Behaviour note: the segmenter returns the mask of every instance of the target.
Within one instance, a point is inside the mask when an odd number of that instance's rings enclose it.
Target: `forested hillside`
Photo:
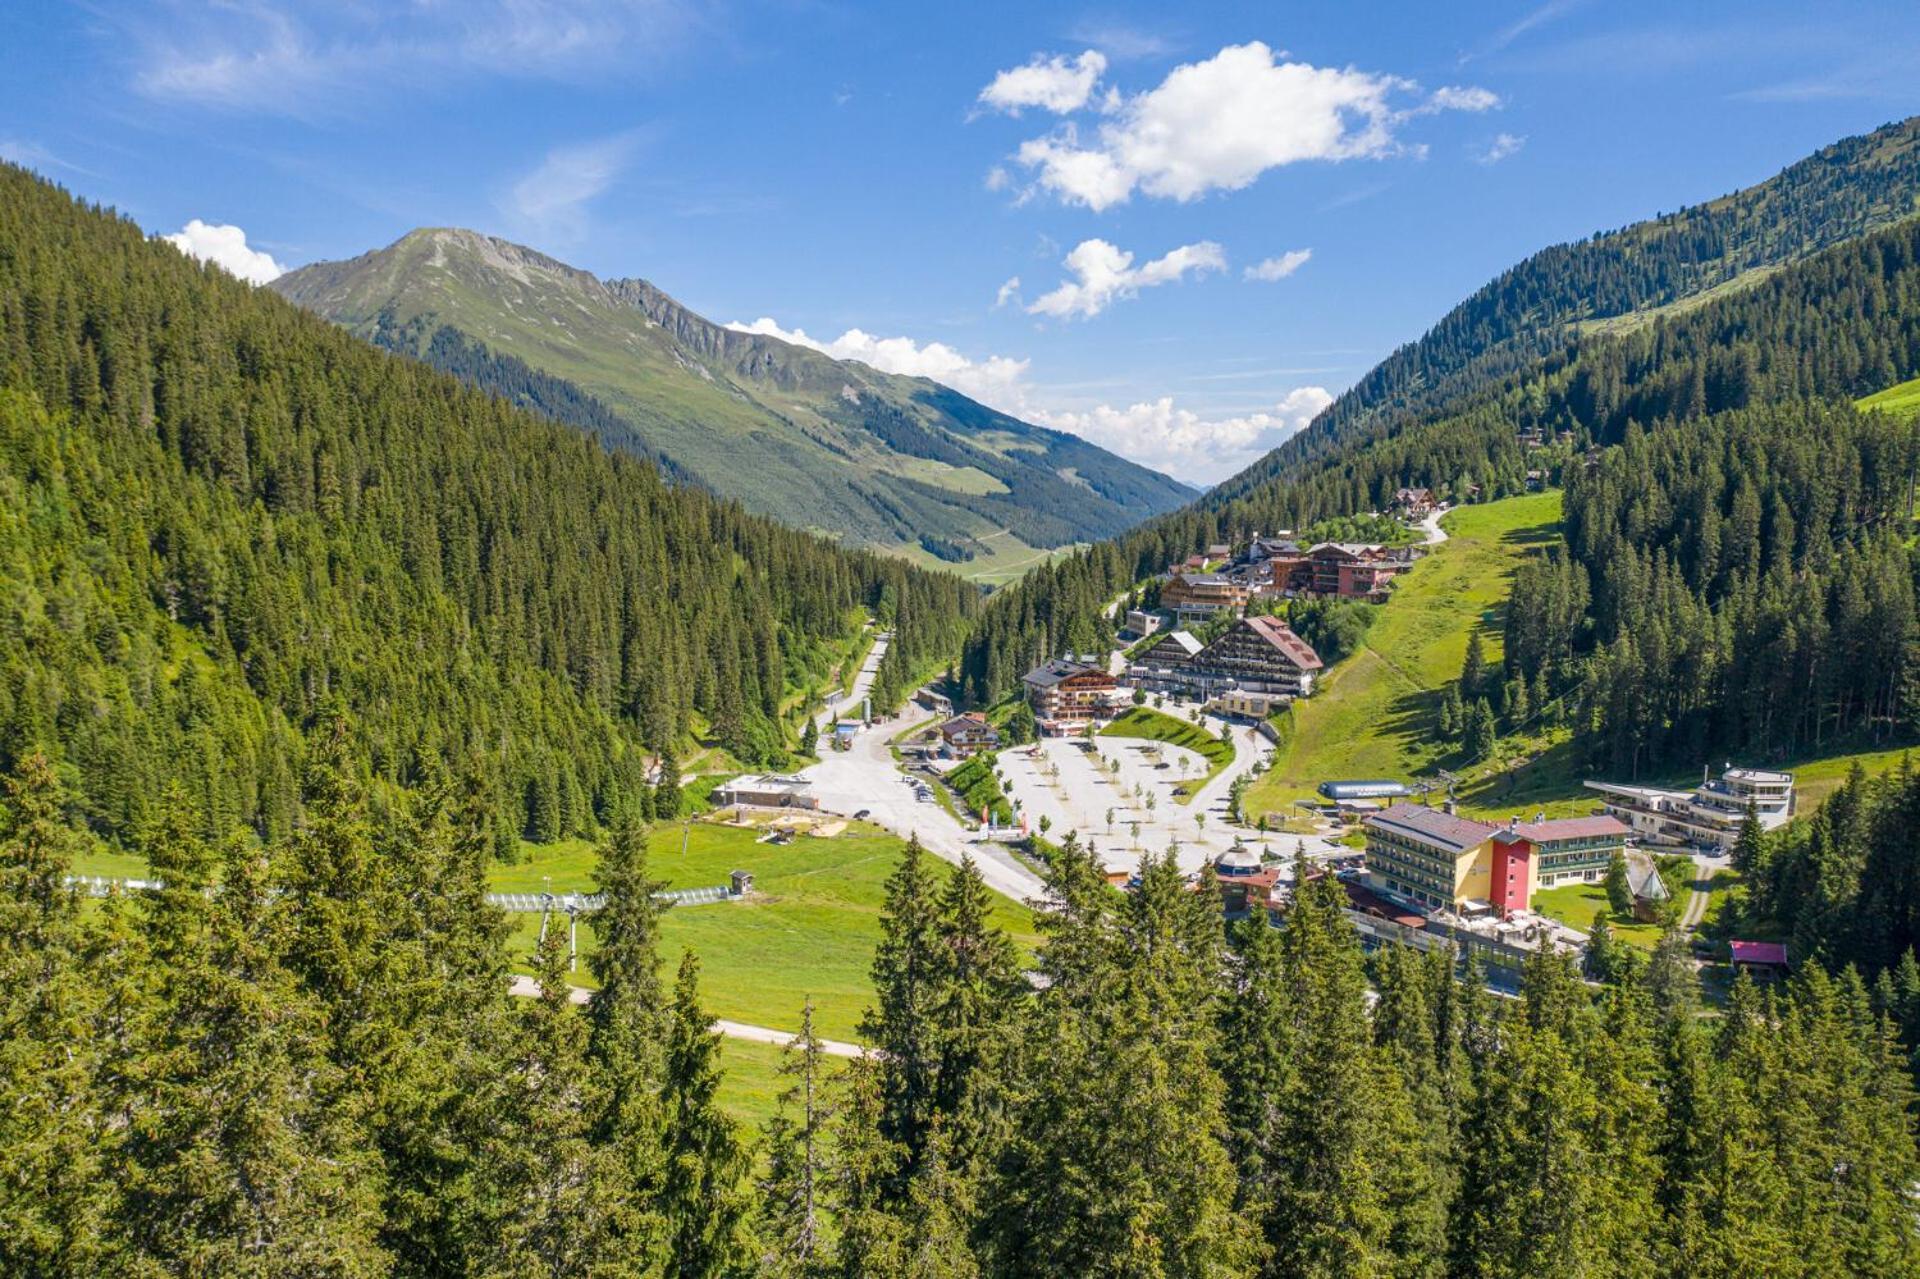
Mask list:
[[[1577,486],[1584,450],[1660,434],[1716,413],[1751,410],[1814,453],[1809,465],[1847,484],[1849,430],[1829,431],[1833,414],[1850,419],[1852,409],[1829,408],[1920,373],[1920,221],[1911,220],[1825,250],[1743,289],[1618,334],[1597,333],[1576,339],[1507,379],[1459,385],[1442,411],[1303,456],[1281,473],[1144,526],[1127,537],[1037,572],[995,601],[971,636],[961,670],[972,696],[994,696],[1032,655],[1090,643],[1106,624],[1098,609],[1116,593],[1206,543],[1383,506],[1401,484],[1424,485],[1459,500],[1523,492],[1530,469]],[[1899,532],[1888,524],[1885,490],[1872,510],[1846,501],[1832,508],[1831,545],[1856,547]],[[1825,705],[1798,729],[1774,719],[1762,735],[1738,737],[1740,744],[1780,749],[1820,739],[1812,720],[1860,724],[1865,711]],[[1651,757],[1627,745],[1628,762],[1665,758],[1672,716],[1622,706],[1613,718],[1664,744]],[[1906,465],[1912,433],[1895,430],[1873,449],[1886,468],[1884,485]],[[1623,563],[1612,545],[1585,549],[1590,573],[1620,573]],[[1828,587],[1853,571],[1819,559],[1813,596],[1828,606]],[[1761,487],[1785,480],[1767,476],[1764,450],[1744,451]],[[1739,639],[1744,657],[1758,654],[1765,644],[1758,630]],[[1755,679],[1785,678],[1769,661]],[[1684,729],[1671,750],[1699,745]],[[1616,633],[1612,617],[1598,620],[1609,643]],[[1635,521],[1628,539],[1657,536]],[[1726,635],[1721,660],[1732,660],[1735,637]],[[1719,515],[1731,515],[1734,491],[1726,491]],[[1888,699],[1873,702],[1884,726]],[[1744,624],[1762,628],[1761,615],[1749,613]],[[1650,563],[1654,549],[1649,541],[1639,552]],[[1583,653],[1596,632],[1582,630]],[[1549,443],[1530,449],[1528,434]],[[1851,626],[1830,615],[1823,625]]]
[[[1587,323],[1653,311],[1740,282],[1920,213],[1920,117],[1835,143],[1755,187],[1626,228],[1544,250],[1502,274],[1453,310],[1420,339],[1396,351],[1332,404],[1305,432],[1208,494],[1208,503],[1232,503],[1272,479],[1363,438],[1377,440],[1447,413],[1489,384],[1528,374],[1534,363],[1566,347]]]
[[[620,793],[638,791],[647,756],[684,749],[695,730],[747,762],[778,761],[792,739],[782,698],[824,678],[829,645],[848,643],[866,611],[900,627],[896,663],[922,669],[952,651],[976,604],[972,586],[782,528],[694,488],[666,483],[656,468],[417,364],[383,354],[273,295],[201,266],[11,165],[0,169],[0,766],[38,747],[54,756],[78,813],[100,834],[121,839],[143,826],[168,782],[189,787],[216,833],[241,823],[276,836],[292,828],[305,729],[331,704],[353,714],[367,767],[383,786],[409,786],[433,760],[485,754],[505,831],[549,836],[590,828]]]

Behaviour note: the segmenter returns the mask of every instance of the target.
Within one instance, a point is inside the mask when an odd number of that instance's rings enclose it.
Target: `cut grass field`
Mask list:
[[[879,935],[885,880],[897,864],[903,840],[863,825],[830,839],[801,836],[786,846],[755,843],[757,831],[695,821],[684,829],[688,851],[681,853],[682,827],[657,829],[651,844],[650,873],[674,889],[725,884],[730,869],[752,870],[757,894],[752,900],[671,909],[662,921],[663,958],[670,975],[685,948],[694,949],[701,961],[703,997],[715,1016],[785,1030],[796,1029],[805,999],[814,999],[816,1031],[828,1039],[855,1040],[858,1020],[872,998],[868,972]],[[537,849],[520,865],[497,867],[489,879],[497,891],[585,890],[593,886],[594,850],[584,841]],[[1039,943],[1026,907],[995,896],[994,919],[1026,951]],[[539,917],[519,917],[514,948],[516,969],[527,972]],[[929,856],[935,875],[944,882],[950,868]],[[594,947],[590,929],[581,929],[582,953]],[[577,982],[592,984],[583,962]]]
[[[1177,802],[1184,804],[1232,762],[1235,756],[1235,747],[1200,726],[1147,707],[1133,707],[1099,732],[1101,736],[1153,740],[1193,751],[1206,759],[1207,769],[1203,775],[1181,781],[1175,792]]]
[[[1583,932],[1591,931],[1597,912],[1605,912],[1614,936],[1650,952],[1660,938],[1662,930],[1658,925],[1635,921],[1631,915],[1621,916],[1611,911],[1604,885],[1599,883],[1576,883],[1542,891],[1531,898],[1532,909]]]
[[[1271,766],[1250,789],[1246,801],[1249,812],[1283,815],[1295,800],[1315,797],[1315,787],[1324,780],[1385,778],[1403,780],[1430,773],[1452,750],[1434,735],[1444,686],[1459,677],[1470,633],[1479,630],[1489,664],[1500,662],[1501,616],[1514,572],[1524,557],[1559,538],[1560,494],[1549,492],[1459,508],[1442,520],[1450,540],[1438,546],[1396,582],[1392,598],[1372,624],[1361,647],[1322,677],[1314,696],[1292,706]]]
[[[730,1116],[754,1130],[750,1135],[757,1136],[777,1110],[777,1097],[790,1085],[778,1072],[783,1054],[783,1046],[733,1038],[722,1039],[720,1058],[724,1073],[717,1096],[721,1106]],[[840,1059],[826,1058],[826,1073],[830,1079],[841,1067]]]

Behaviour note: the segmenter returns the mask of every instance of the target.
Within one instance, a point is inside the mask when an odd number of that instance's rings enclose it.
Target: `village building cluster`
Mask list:
[[[1255,535],[1241,554],[1229,560],[1230,547],[1217,546],[1169,567],[1160,584],[1160,608],[1183,624],[1207,621],[1223,612],[1242,613],[1254,600],[1332,598],[1384,602],[1394,579],[1418,560],[1419,547],[1370,543],[1325,541],[1305,547],[1288,535],[1265,536]],[[1430,497],[1407,507],[1421,510],[1421,518],[1432,509]]]

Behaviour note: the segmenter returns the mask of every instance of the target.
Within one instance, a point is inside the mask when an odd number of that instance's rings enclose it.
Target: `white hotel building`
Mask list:
[[[1771,831],[1785,824],[1795,813],[1793,773],[1727,766],[1719,779],[1711,779],[1703,772],[1702,784],[1690,792],[1588,780],[1585,787],[1598,792],[1605,812],[1629,826],[1643,844],[1678,846],[1704,846],[1724,851],[1732,848],[1749,807],[1763,830]]]

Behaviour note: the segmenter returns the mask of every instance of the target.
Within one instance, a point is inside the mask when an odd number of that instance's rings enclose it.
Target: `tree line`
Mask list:
[[[893,697],[954,652],[979,595],[968,583],[787,529],[662,477],[656,468],[413,362],[389,357],[283,301],[145,239],[135,226],[8,165],[0,168],[0,493],[0,768],[44,747],[96,833],[121,841],[143,828],[170,782],[187,788],[214,834],[237,820],[272,838],[293,830],[306,733],[320,709],[338,699],[356,716],[380,803],[418,783],[433,759],[488,758],[504,848],[516,834],[587,833],[606,821],[614,797],[639,791],[656,757],[708,743],[751,765],[788,759],[801,718],[793,699],[819,684],[869,612],[895,627]]]
[[[301,783],[306,822],[284,841],[207,840],[184,792],[167,793],[140,843],[166,887],[87,910],[59,884],[74,844],[58,779],[41,756],[25,757],[7,788],[0,866],[0,1270],[39,1275],[561,1276],[1333,1276],[1908,1275],[1920,1262],[1910,1191],[1920,1171],[1895,1016],[1857,975],[1808,963],[1791,985],[1764,991],[1741,979],[1720,1019],[1703,1020],[1683,946],[1614,954],[1605,983],[1589,986],[1563,954],[1531,960],[1519,999],[1497,1001],[1447,954],[1362,953],[1335,879],[1305,877],[1277,929],[1261,917],[1226,929],[1210,873],[1194,891],[1169,856],[1145,857],[1134,892],[1110,888],[1095,850],[1071,836],[1051,850],[1033,972],[989,920],[987,889],[969,864],[943,882],[911,841],[888,881],[864,1037],[876,1051],[831,1071],[806,1009],[784,1059],[779,1113],[756,1137],[717,1108],[717,1043],[699,999],[697,958],[664,981],[644,831],[623,810],[600,847],[597,991],[573,1003],[559,927],[536,949],[537,999],[510,999],[505,926],[482,896],[492,819],[483,782],[436,777],[402,812],[376,813],[344,732],[328,733]]]

